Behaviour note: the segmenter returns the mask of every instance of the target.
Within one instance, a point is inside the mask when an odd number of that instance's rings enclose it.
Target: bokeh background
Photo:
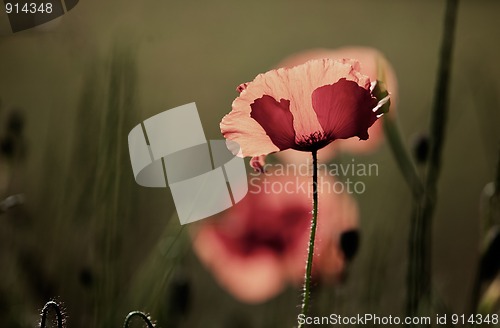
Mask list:
[[[59,19],[33,29],[0,37],[0,137],[2,141],[0,165],[1,197],[22,193],[25,203],[0,214],[0,327],[35,327],[42,305],[51,298],[63,302],[69,327],[118,327],[127,313],[135,309],[149,312],[161,327],[285,327],[294,326],[300,300],[299,290],[292,287],[262,305],[249,305],[238,301],[218,286],[211,273],[202,266],[191,249],[188,229],[179,226],[169,189],[145,189],[134,183],[128,155],[127,134],[134,125],[157,113],[192,101],[197,103],[207,139],[220,139],[219,120],[230,110],[236,86],[269,69],[289,55],[308,49],[361,45],[380,49],[394,68],[400,85],[397,118],[409,149],[428,128],[441,37],[444,1],[250,1],[109,1],[81,0],[78,6]],[[469,303],[478,256],[480,229],[479,201],[483,187],[494,178],[500,139],[500,82],[499,1],[465,0],[460,3],[451,85],[450,111],[434,229],[434,288],[450,309],[461,314]],[[367,192],[356,196],[360,209],[361,246],[358,255],[349,268],[345,283],[316,290],[316,314],[342,314],[371,313],[400,315],[404,312],[407,242],[411,197],[386,143],[374,154],[354,157],[358,163],[378,163],[380,176],[361,178],[367,185]],[[353,155],[344,154],[336,160],[350,162]]]

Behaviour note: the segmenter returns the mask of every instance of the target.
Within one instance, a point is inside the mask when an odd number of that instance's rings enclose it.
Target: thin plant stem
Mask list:
[[[411,158],[403,143],[400,131],[394,119],[389,115],[385,115],[383,119],[383,126],[385,134],[392,152],[400,170],[406,182],[411,190],[414,199],[418,199],[422,197],[424,189],[423,185]]]
[[[303,290],[303,300],[301,310],[301,315],[307,315],[309,309],[310,303],[310,299],[312,276],[312,269],[314,250],[315,239],[317,223],[318,211],[318,171],[317,150],[312,151],[313,165],[313,205],[311,225],[310,232],[310,237],[308,247],[308,253],[306,265],[306,269],[304,285]],[[299,328],[303,326],[303,324],[299,324]]]
[[[442,150],[444,142],[447,118],[448,114],[449,94],[449,84],[451,72],[452,57],[452,53],[455,36],[456,21],[458,10],[458,0],[447,0],[446,5],[444,25],[444,32],[441,47],[439,66],[437,80],[434,95],[433,108],[431,120],[431,130],[430,147],[426,186],[429,187],[435,186],[439,176],[441,165]]]
[[[154,328],[154,326],[150,319],[145,313],[138,311],[132,311],[126,316],[123,328],[128,328],[130,322],[133,317],[138,317],[140,318],[147,324],[148,328]]]
[[[430,134],[430,149],[423,195],[417,199],[413,207],[412,219],[410,231],[409,246],[409,264],[407,282],[408,287],[407,304],[407,315],[414,316],[431,305],[431,277],[432,221],[437,199],[437,184],[441,168],[442,149],[444,144],[446,126],[448,111],[449,86],[452,58],[452,54],[458,8],[458,0],[447,0],[445,12],[444,31],[441,48],[437,80],[432,111]]]
[[[409,153],[404,145],[400,130],[394,118],[389,115],[384,115],[383,119],[383,127],[389,146],[398,165],[399,169],[412,193],[414,199],[416,200],[422,198],[424,191],[424,186],[419,176]],[[377,83],[377,87],[373,90],[377,99],[382,99],[389,94],[385,87],[385,82],[386,78],[385,74],[386,66],[385,60],[378,59],[377,64],[378,68],[377,79],[383,83]],[[386,106],[386,109],[381,112],[388,112],[392,102],[388,101],[382,106]]]
[[[474,277],[473,286],[471,296],[470,304],[468,309],[470,314],[475,314],[478,309],[478,305],[480,300],[482,283],[483,283],[480,270],[480,264],[479,264],[476,270],[477,270]],[[482,263],[479,260],[478,263]]]
[[[48,313],[51,307],[55,312],[56,314],[57,326],[59,328],[63,328],[63,316],[59,306],[57,302],[53,301],[48,301],[44,306],[42,310],[41,319],[39,327],[41,328],[45,328],[46,326],[46,322]]]
[[[494,197],[500,197],[500,150],[499,148],[497,163],[496,172],[496,176],[494,184],[495,189],[494,190]]]

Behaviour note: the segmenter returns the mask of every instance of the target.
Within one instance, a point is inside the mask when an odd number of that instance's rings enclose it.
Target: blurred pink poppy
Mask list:
[[[360,72],[360,66],[357,61],[346,59],[339,61],[331,59],[310,60],[296,67],[272,70],[258,76],[251,82],[239,85],[240,96],[235,99],[232,105],[232,111],[223,118],[220,125],[222,133],[226,139],[234,141],[241,147],[239,155],[255,157],[289,149],[304,151],[313,151],[323,148],[335,140],[356,137],[363,140],[369,139],[368,128],[382,115],[381,107],[388,100],[388,96],[379,102],[372,92],[374,85],[370,82],[370,78]]]
[[[201,221],[192,227],[194,251],[206,267],[211,270],[218,283],[236,298],[246,303],[259,303],[268,300],[281,292],[288,283],[300,285],[303,281],[309,231],[311,201],[309,178],[302,177],[272,176],[268,173],[250,179],[249,193],[240,203],[213,218]],[[333,180],[328,177],[322,177],[319,182],[325,184],[319,196],[320,202],[317,236],[314,257],[314,276],[318,279],[324,279],[335,282],[340,278],[345,266],[344,254],[340,249],[340,237],[343,231],[357,229],[358,210],[355,202],[348,194],[335,194],[331,188]]]
[[[395,115],[395,112],[398,94],[398,88],[396,76],[393,69],[383,55],[376,49],[365,47],[345,47],[332,50],[328,49],[315,49],[297,53],[286,58],[277,65],[277,67],[293,67],[314,59],[329,58],[339,60],[346,58],[351,58],[360,62],[360,73],[368,76],[372,82],[377,80],[378,72],[379,67],[383,67],[386,87],[390,90],[391,98],[390,115]],[[364,142],[360,142],[354,138],[344,140],[340,140],[327,146],[318,152],[318,157],[320,161],[325,162],[331,159],[334,155],[336,151],[345,151],[355,154],[372,152],[377,149],[383,139],[383,129],[381,121],[377,121],[369,129],[370,138]],[[298,152],[288,150],[277,154],[279,158],[287,162],[303,162],[311,157],[307,154],[303,154]]]

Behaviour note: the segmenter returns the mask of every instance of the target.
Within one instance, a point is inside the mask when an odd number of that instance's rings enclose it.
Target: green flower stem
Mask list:
[[[388,115],[384,115],[382,119],[384,132],[390,148],[401,172],[412,193],[415,200],[420,199],[424,193],[424,187],[409,153],[404,145],[400,130],[392,116]],[[377,99],[380,100],[390,94],[386,89],[385,85],[386,75],[385,77],[386,61],[379,58],[377,60],[377,78],[379,82],[374,89],[374,94]],[[386,113],[390,110],[391,100],[385,103],[381,109],[381,112]]]
[[[383,126],[385,134],[392,152],[401,172],[413,195],[414,199],[418,199],[422,198],[424,189],[423,185],[418,175],[412,160],[402,141],[401,133],[393,118],[386,114],[383,119]]]
[[[303,290],[303,300],[301,310],[301,315],[307,315],[309,309],[310,301],[311,284],[312,276],[312,269],[314,250],[315,239],[317,223],[318,203],[318,169],[317,154],[317,150],[312,151],[313,165],[313,205],[311,225],[310,233],[310,237],[308,247],[308,255],[306,265],[306,269],[304,285]],[[303,326],[303,324],[299,324],[299,328]]]
[[[499,150],[499,154],[497,162],[496,172],[495,187],[494,196],[496,197],[500,197],[500,148]]]
[[[138,311],[131,311],[127,316],[124,323],[124,328],[129,328],[129,324],[132,318],[134,317],[138,317],[142,319],[146,324],[148,328],[154,328],[154,326],[150,319],[145,313]]]
[[[64,322],[62,313],[60,309],[59,304],[54,301],[50,301],[45,304],[45,305],[42,310],[41,320],[39,326],[41,328],[45,328],[46,326],[47,316],[50,309],[51,308],[53,309],[56,314],[57,326],[57,328],[63,328],[63,322]]]
[[[431,133],[429,159],[426,183],[426,187],[434,191],[439,176],[441,163],[441,158],[448,113],[449,87],[449,83],[451,70],[452,56],[456,24],[456,20],[458,11],[458,0],[447,0],[446,5],[443,40],[442,41],[437,81],[435,89],[430,133]]]
[[[444,141],[448,111],[449,86],[452,58],[452,54],[458,8],[458,0],[447,0],[446,5],[444,25],[444,33],[441,48],[437,80],[432,111],[430,134],[430,149],[423,195],[416,200],[413,207],[412,219],[410,231],[409,246],[409,263],[407,285],[408,283],[407,314],[411,316],[418,315],[419,311],[426,312],[431,303],[431,278],[432,220],[437,200],[437,184],[441,168],[441,158]]]

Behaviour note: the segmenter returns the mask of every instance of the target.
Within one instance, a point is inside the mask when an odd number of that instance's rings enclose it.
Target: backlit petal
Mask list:
[[[262,98],[256,99],[252,106],[251,117],[257,121],[264,129],[274,144],[281,150],[292,148],[295,143],[295,132],[293,126],[293,117],[289,109],[290,101],[283,99],[279,102],[270,96],[264,95]]]
[[[314,109],[323,128],[328,137],[332,139],[345,139],[356,136],[363,140],[368,139],[368,128],[376,121],[377,117],[373,110],[377,106],[378,100],[371,95],[369,90],[361,87],[356,83],[342,79],[336,83],[323,86],[315,90],[312,94],[312,101]]]
[[[253,157],[267,154],[279,151],[278,147],[274,145],[270,138],[266,133],[264,129],[257,121],[250,117],[250,111],[232,111],[223,118],[220,125],[221,131],[224,137],[229,140],[236,142],[241,147],[238,155],[242,157],[252,156]]]

